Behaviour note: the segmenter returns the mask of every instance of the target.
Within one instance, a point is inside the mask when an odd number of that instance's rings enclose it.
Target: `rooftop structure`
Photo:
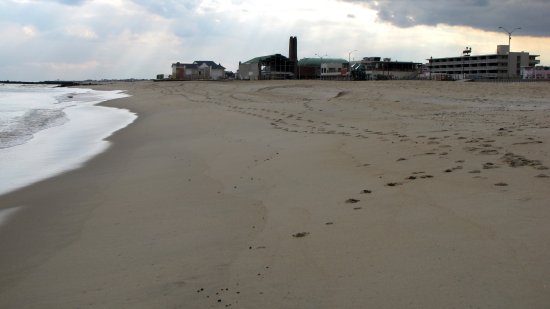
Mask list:
[[[293,64],[292,71],[295,77],[297,74],[297,64],[298,60],[297,47],[297,37],[293,37],[291,36],[289,40],[289,54],[288,58],[292,61]]]
[[[201,66],[205,65],[213,69],[226,69],[220,64],[216,64],[215,62],[211,61],[206,61],[200,60],[198,61],[194,61],[193,63],[198,65]]]

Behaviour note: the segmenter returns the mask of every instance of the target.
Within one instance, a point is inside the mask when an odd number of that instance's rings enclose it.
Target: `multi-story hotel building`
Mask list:
[[[427,66],[429,74],[431,78],[448,77],[455,79],[494,79],[521,78],[522,68],[533,67],[541,61],[536,59],[539,55],[531,55],[527,52],[509,52],[509,45],[497,45],[497,54],[493,54],[470,56],[469,53],[471,50],[466,50],[463,56],[443,58],[429,58]]]

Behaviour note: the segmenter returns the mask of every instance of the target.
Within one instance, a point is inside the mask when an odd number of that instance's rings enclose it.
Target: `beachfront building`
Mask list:
[[[273,54],[254,58],[244,62],[239,62],[239,69],[237,75],[239,79],[246,80],[290,79],[294,78],[294,74],[295,62],[292,60],[280,54]]]
[[[347,60],[341,59],[330,59],[333,61],[328,61],[329,59],[322,61],[321,66],[321,79],[326,80],[343,80],[348,79],[348,75],[349,63]]]
[[[297,37],[291,36],[289,39],[289,54],[288,58],[280,54],[275,54],[257,57],[244,62],[239,62],[239,68],[235,77],[242,80],[282,79],[294,79],[297,75]]]
[[[217,64],[212,61],[196,61],[192,63],[181,63],[179,62],[172,64],[172,79],[183,80],[214,80],[223,79],[225,75],[225,68],[221,64]]]
[[[260,79],[261,63],[263,57],[257,57],[244,62],[239,62],[239,67],[237,73],[237,78],[243,80],[256,80]],[[269,56],[264,56],[265,59]]]
[[[550,78],[550,67],[546,66],[536,66],[534,67],[523,67],[521,70],[521,75],[523,79],[528,79],[533,80],[531,79],[542,80],[549,80]]]
[[[317,57],[315,58],[303,58],[298,61],[298,75],[299,79],[346,79],[349,66],[348,61],[344,59],[338,58],[325,58]]]
[[[212,61],[194,61],[194,64],[198,65],[199,79],[205,79],[216,80],[223,79],[225,76],[225,67]]]
[[[445,79],[449,78],[454,79],[492,79],[521,78],[521,68],[535,67],[540,61],[536,59],[539,55],[531,55],[527,52],[509,52],[509,45],[498,45],[496,54],[491,54],[471,56],[467,53],[457,57],[437,58],[430,58],[427,65],[429,77],[433,79]]]
[[[172,64],[172,76],[171,74],[172,79],[181,80],[189,80],[194,79],[197,66],[193,64],[189,63],[182,63],[178,62]]]
[[[303,58],[298,61],[298,79],[319,79],[321,72],[321,58]]]
[[[421,63],[398,61],[391,61],[391,58],[371,57],[365,57],[359,62],[355,63],[355,67],[360,68],[364,71],[364,75],[366,80],[393,79],[414,79],[418,77],[421,72]]]

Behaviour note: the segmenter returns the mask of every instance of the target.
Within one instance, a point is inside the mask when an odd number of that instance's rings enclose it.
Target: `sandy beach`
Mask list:
[[[410,81],[351,82],[309,81],[230,81],[226,82],[138,82],[93,86],[99,90],[126,90],[132,97],[109,101],[105,105],[126,108],[139,115],[134,123],[110,137],[111,147],[80,168],[0,197],[0,209],[19,208],[8,223],[0,226],[0,308],[520,308],[550,308],[550,88],[548,83],[481,83]]]

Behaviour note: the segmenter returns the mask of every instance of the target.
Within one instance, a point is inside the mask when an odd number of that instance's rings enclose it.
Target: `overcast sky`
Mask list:
[[[510,30],[521,27],[512,34],[512,50],[539,54],[542,64],[550,65],[550,0],[414,0],[281,0],[275,1],[249,0],[0,0],[0,80],[71,80],[113,78],[151,78],[160,73],[169,74],[172,62],[192,62],[196,60],[210,60],[220,63],[229,70],[236,70],[239,62],[258,56],[279,53],[288,56],[288,41],[290,36],[298,36],[298,58],[324,56],[357,59],[369,56],[389,57],[393,60],[423,62],[430,57],[458,56],[466,46],[472,47],[473,54],[495,53],[497,44],[508,44],[508,35],[497,27],[502,26]]]

